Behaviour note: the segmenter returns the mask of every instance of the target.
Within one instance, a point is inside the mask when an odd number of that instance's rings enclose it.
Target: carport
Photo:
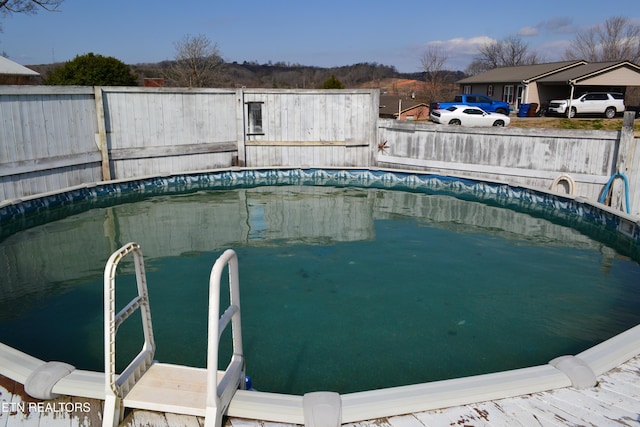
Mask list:
[[[543,105],[554,99],[563,99],[572,98],[588,91],[602,92],[607,91],[624,93],[626,105],[640,105],[640,66],[628,61],[589,63],[585,61],[564,61],[559,62],[497,68],[458,81],[462,93],[477,93],[510,103],[515,110],[525,103]]]
[[[636,87],[640,88],[640,66],[627,61],[618,62],[587,63],[546,76],[536,81],[538,99],[544,104],[553,99],[573,99],[583,93],[588,92],[618,92],[629,96],[628,88]],[[640,103],[634,94],[633,98],[625,96],[625,102]]]

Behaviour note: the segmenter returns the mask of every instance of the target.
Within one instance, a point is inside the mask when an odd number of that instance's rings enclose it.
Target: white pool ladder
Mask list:
[[[222,418],[236,390],[245,388],[245,372],[241,333],[238,266],[237,256],[233,250],[227,250],[216,261],[211,272],[209,286],[207,369],[160,363],[154,360],[155,347],[142,251],[137,243],[128,243],[112,254],[106,265],[104,275],[105,403],[103,414],[103,426],[118,426],[123,418],[125,407],[205,417],[205,427],[218,427],[222,426]],[[118,327],[139,308],[141,313],[144,341],[141,351],[119,375],[115,372],[116,334]],[[115,277],[118,263],[131,252],[133,256],[138,292],[138,296],[116,314],[115,309]],[[218,371],[218,348],[220,336],[231,321],[232,328],[233,355],[225,371]],[[220,278],[228,264],[230,294],[230,305],[220,317]]]

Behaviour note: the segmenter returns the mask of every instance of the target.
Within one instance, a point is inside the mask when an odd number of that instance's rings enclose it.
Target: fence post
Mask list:
[[[240,166],[242,167],[246,166],[245,137],[245,130],[246,128],[244,120],[245,103],[244,102],[244,89],[240,88],[236,90],[236,96],[237,100],[236,104],[236,119],[237,157],[236,166]]]
[[[107,140],[105,117],[102,88],[96,86],[94,89],[94,94],[96,110],[98,133],[96,136],[96,143],[101,154],[102,172],[102,179],[105,181],[111,180],[110,164]]]

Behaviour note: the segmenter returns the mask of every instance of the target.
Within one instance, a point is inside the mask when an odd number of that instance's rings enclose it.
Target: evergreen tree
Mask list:
[[[344,84],[333,75],[331,75],[331,77],[325,81],[323,85],[322,84],[322,89],[344,89]]]
[[[137,86],[137,76],[133,74],[129,66],[115,58],[89,53],[88,54],[76,56],[72,61],[68,61],[64,65],[57,67],[49,73],[44,83],[50,85],[72,85],[95,86]]]

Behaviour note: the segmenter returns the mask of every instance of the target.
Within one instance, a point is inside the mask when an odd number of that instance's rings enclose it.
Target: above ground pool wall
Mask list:
[[[573,187],[573,194],[597,201],[611,176],[618,170],[627,174],[629,186],[630,213],[640,216],[640,154],[634,156],[635,148],[640,143],[640,139],[633,135],[633,117],[625,117],[632,126],[626,132],[604,131],[580,131],[549,129],[494,128],[479,129],[438,125],[426,122],[407,122],[384,119],[379,120],[378,139],[383,146],[377,152],[377,166],[423,171],[504,182],[566,193]],[[620,206],[624,208],[623,201],[622,180],[615,181]]]
[[[379,90],[351,90],[201,89],[121,87],[0,86],[0,202],[96,181],[173,174],[235,166],[258,167],[388,167],[501,181],[548,190],[556,183],[557,192],[565,193],[572,189],[575,194],[596,202],[614,172],[626,173],[631,214],[640,215],[640,158],[631,126],[619,132],[500,128],[476,129],[378,119]],[[623,208],[625,196],[622,180],[615,180],[612,206]]]

